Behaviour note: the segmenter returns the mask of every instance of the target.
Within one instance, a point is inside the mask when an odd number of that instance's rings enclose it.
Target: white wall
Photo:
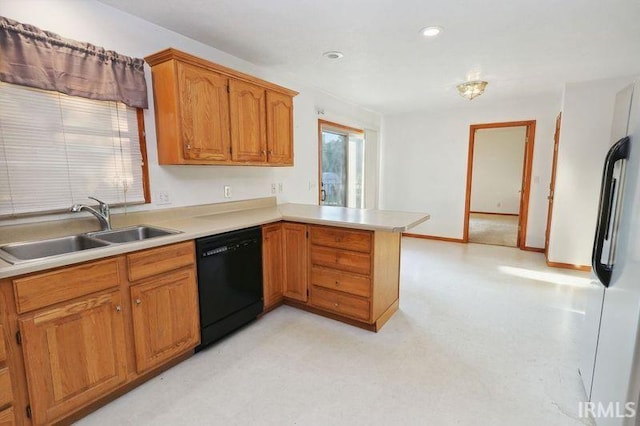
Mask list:
[[[343,101],[310,87],[306,87],[296,82],[294,77],[260,67],[141,19],[92,0],[2,0],[2,16],[57,33],[64,37],[92,43],[129,56],[143,57],[169,47],[173,47],[218,63],[253,75],[300,92],[294,99],[294,167],[279,168],[236,166],[158,166],[150,70],[147,65],[147,81],[151,106],[145,113],[150,180],[153,200],[159,190],[168,192],[172,201],[171,207],[227,201],[223,196],[223,185],[232,185],[232,200],[271,196],[271,183],[282,182],[284,191],[278,194],[278,202],[317,203],[318,155],[317,109],[324,110],[323,118],[350,126],[378,130],[380,123],[379,115]],[[133,210],[156,208],[155,204],[133,208]],[[2,221],[8,225],[16,221]]]
[[[555,192],[549,248],[549,261],[578,265],[590,265],[592,248],[596,224],[602,170],[605,156],[611,144],[610,138],[615,96],[617,92],[633,81],[632,77],[566,84],[564,89]]]
[[[424,211],[431,214],[430,220],[411,231],[420,234],[461,239],[463,235],[469,131],[470,124],[527,120],[537,120],[534,150],[526,245],[532,247],[543,247],[546,224],[547,200],[553,145],[553,136],[556,116],[560,109],[561,93],[553,93],[535,97],[519,99],[493,106],[484,106],[481,97],[471,102],[461,99],[462,105],[454,109],[423,111],[387,116],[383,118],[382,128],[381,168],[382,172],[380,208],[413,211]]]
[[[478,129],[475,134],[472,172],[471,211],[478,212],[513,214],[518,214],[520,207],[520,192],[522,181],[523,163],[525,150],[526,126],[500,128]]]

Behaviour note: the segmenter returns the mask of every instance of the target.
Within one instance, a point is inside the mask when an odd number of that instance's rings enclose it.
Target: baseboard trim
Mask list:
[[[519,216],[519,214],[507,213],[489,212],[473,211],[468,212],[471,214],[473,213],[480,214],[494,215],[513,216]]]
[[[542,253],[546,252],[544,248],[532,247],[531,247],[526,246],[522,248],[522,250],[527,251]]]
[[[580,265],[572,264],[557,262],[546,261],[546,264],[550,267],[569,269],[582,271],[586,272],[590,272],[591,270],[591,266],[585,265]]]
[[[462,239],[458,239],[454,238],[444,237],[428,235],[409,233],[403,233],[402,235],[406,237],[422,239],[426,239],[433,240],[449,242],[464,243],[466,242]]]

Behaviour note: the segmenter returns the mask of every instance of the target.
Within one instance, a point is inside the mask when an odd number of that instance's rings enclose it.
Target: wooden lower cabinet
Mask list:
[[[281,302],[283,297],[284,274],[283,265],[284,250],[283,231],[281,222],[276,224],[266,225],[262,228],[263,273],[263,293],[264,309],[267,310],[275,306]]]
[[[306,302],[308,297],[307,289],[308,261],[307,225],[296,223],[286,222],[282,224],[284,245],[283,267],[284,273],[284,297],[294,299],[302,302]]]
[[[307,225],[293,222],[281,222],[263,226],[263,290],[265,311],[281,303],[285,299],[294,300],[298,302],[306,303],[308,296],[308,250]]]
[[[352,229],[332,226],[309,225],[287,221],[263,226],[263,262],[265,309],[272,308],[282,301],[287,304],[344,321],[374,331],[378,331],[398,308],[401,233]]]
[[[48,424],[97,399],[126,382],[127,374],[124,315],[119,290],[100,295],[80,298],[60,306],[33,314],[19,320],[32,416],[34,424]]]
[[[189,354],[199,343],[200,337],[194,241],[190,241],[27,275],[0,281],[0,337],[17,335],[15,339],[5,339],[0,346],[0,425],[11,424],[10,417],[17,425],[65,423],[102,404],[115,394],[156,374],[168,365]]]
[[[200,334],[198,317],[192,314],[198,312],[198,301],[197,288],[193,285],[196,279],[193,267],[164,274],[144,281],[131,287],[132,316],[134,333],[137,372],[142,373],[169,360],[199,344]]]
[[[399,291],[400,247],[400,234],[384,231],[372,231],[348,229],[336,227],[314,225],[309,227],[310,236],[309,251],[310,274],[309,285],[309,305],[324,312],[348,319],[365,328],[376,331],[380,329],[398,307]]]

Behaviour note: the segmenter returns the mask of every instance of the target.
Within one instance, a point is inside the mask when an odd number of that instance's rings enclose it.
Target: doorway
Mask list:
[[[469,242],[525,248],[532,160],[535,130],[535,120],[514,122],[479,124],[470,126],[466,199],[463,240]]]
[[[365,198],[365,139],[363,130],[323,120],[318,120],[319,132],[319,204],[327,206],[337,206],[355,208],[364,208]]]

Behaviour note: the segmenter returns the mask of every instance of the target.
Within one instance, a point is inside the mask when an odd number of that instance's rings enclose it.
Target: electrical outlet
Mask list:
[[[283,183],[281,182],[279,183],[278,184],[278,192],[282,193],[283,191]]]
[[[225,185],[224,188],[224,198],[231,198],[231,186],[227,185]]]
[[[272,183],[271,186],[271,194],[276,194],[276,183]]]
[[[171,204],[171,199],[168,191],[158,191],[156,194],[156,205],[166,205]]]

